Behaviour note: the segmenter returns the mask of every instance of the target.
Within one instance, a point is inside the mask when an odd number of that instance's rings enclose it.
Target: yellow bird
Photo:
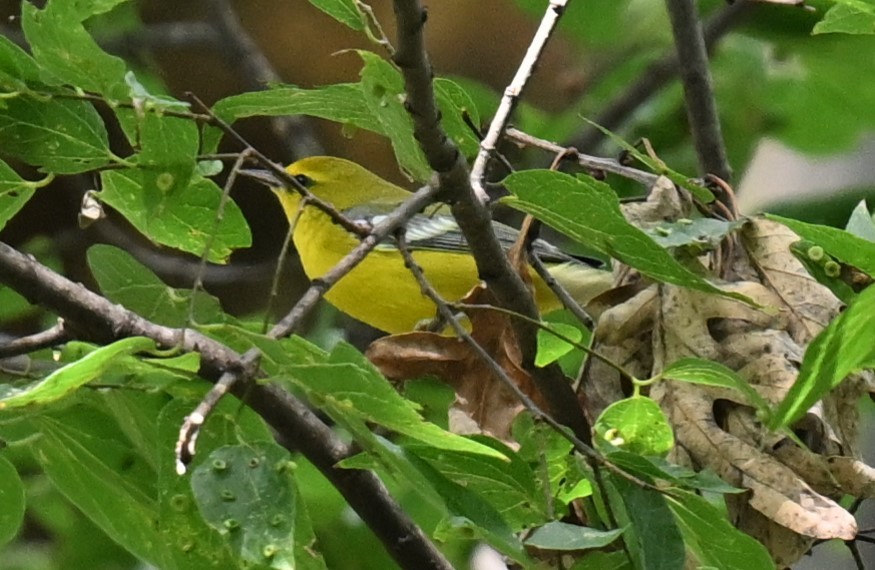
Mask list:
[[[422,294],[419,284],[407,268],[393,240],[385,240],[326,293],[326,299],[341,311],[373,327],[389,333],[407,332],[436,316],[436,308],[431,300]],[[352,220],[360,220],[372,223],[376,217],[386,215],[412,194],[350,161],[334,157],[308,157],[291,164],[286,171],[317,197],[329,203]],[[426,278],[446,301],[459,301],[479,282],[477,268],[463,235],[445,206],[433,212],[417,215],[406,224],[405,239],[413,257],[423,270]],[[290,223],[295,222],[293,240],[306,274],[311,280],[321,277],[359,244],[359,238],[333,222],[329,215],[312,205],[306,205],[298,217],[302,198],[296,190],[282,187],[269,172],[249,170],[243,173],[269,185],[278,198]],[[611,274],[568,255],[543,240],[535,240],[534,248],[555,278],[583,305],[611,286]],[[559,308],[561,303],[532,269],[536,301],[543,314]],[[509,248],[519,232],[494,221],[494,228],[499,239]]]

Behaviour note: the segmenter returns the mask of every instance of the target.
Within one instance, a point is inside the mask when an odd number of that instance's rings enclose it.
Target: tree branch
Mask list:
[[[438,187],[426,186],[415,193],[390,214],[382,219],[359,244],[327,273],[319,278],[313,280],[309,288],[290,311],[267,335],[273,338],[284,337],[296,331],[303,319],[314,307],[327,290],[348,273],[370,253],[376,245],[404,224],[414,215],[433,202],[439,191]]]
[[[225,60],[239,69],[248,90],[265,90],[265,83],[278,83],[282,80],[267,58],[242,26],[228,0],[208,0],[210,19],[223,41],[217,46],[226,53]],[[270,117],[269,123],[280,144],[286,149],[287,158],[300,158],[324,153],[311,126],[311,122],[301,116],[290,116]]]
[[[472,166],[470,177],[472,187],[482,202],[486,203],[488,199],[484,184],[488,162],[495,150],[501,137],[504,133],[513,111],[519,101],[526,84],[533,74],[537,64],[563,13],[568,0],[550,0],[549,5],[514,77],[506,89],[488,129],[480,145],[478,154]]]
[[[636,82],[632,84],[612,102],[607,105],[593,120],[597,124],[611,131],[618,130],[640,106],[677,76],[679,69],[678,55],[672,50],[646,68],[641,74]],[[749,0],[739,0],[721,10],[706,23],[703,34],[708,53],[712,53],[719,40],[742,20],[752,9],[753,3]],[[570,141],[569,145],[586,152],[593,152],[605,137],[603,132],[593,127],[588,127],[577,137]]]
[[[695,0],[666,0],[680,66],[681,75],[689,124],[702,175],[713,174],[724,180],[730,180],[732,173],[728,160],[715,100],[707,53]]]
[[[432,85],[432,70],[425,51],[422,30],[426,20],[426,14],[419,0],[394,0],[398,32],[397,51],[393,59],[402,72],[408,97],[407,107],[413,119],[415,136],[422,147],[431,167],[437,172],[444,199],[453,204],[452,211],[470,247],[478,268],[479,276],[493,292],[501,306],[531,318],[538,319],[538,310],[529,291],[514,270],[492,230],[490,214],[474,193],[463,156],[441,127]],[[536,349],[537,327],[527,322],[518,320],[512,323],[522,351],[522,365],[532,376],[550,407],[550,411],[559,422],[569,427],[582,439],[590,438],[590,428],[561,370],[554,364],[541,369],[534,366]]]
[[[592,156],[578,152],[573,147],[566,147],[535,137],[512,127],[507,129],[506,134],[508,138],[524,145],[536,147],[555,154],[562,154],[565,159],[574,160],[581,166],[588,169],[609,172],[640,183],[648,187],[652,186],[658,179],[658,175],[638,169],[620,164],[617,160]]]
[[[452,569],[449,563],[392,498],[378,477],[370,471],[336,468],[336,463],[352,455],[353,450],[339,438],[302,402],[280,387],[247,381],[234,383],[231,392],[243,400],[280,434],[282,442],[290,442],[327,477],[380,540],[394,560],[403,568]],[[176,347],[201,353],[201,377],[215,381],[226,372],[241,374],[246,370],[240,355],[222,344],[195,331],[169,328],[155,324],[56,273],[0,241],[0,280],[26,297],[64,318],[70,332],[77,332],[89,341],[106,342],[132,336],[147,336],[164,348]]]
[[[57,323],[52,327],[43,331],[27,336],[13,339],[0,343],[0,359],[3,359],[36,351],[45,348],[57,346],[66,342],[69,338],[68,332],[65,328],[63,320],[59,319]]]

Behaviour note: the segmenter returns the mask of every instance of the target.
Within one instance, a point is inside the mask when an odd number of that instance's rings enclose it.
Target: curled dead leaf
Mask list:
[[[384,337],[372,343],[365,354],[387,378],[399,381],[425,376],[435,376],[454,388],[457,396],[453,414],[453,425],[465,433],[473,433],[475,425],[483,432],[509,442],[512,422],[524,408],[515,395],[483,360],[473,347],[459,338],[428,332],[411,332]],[[515,336],[507,315],[485,308],[467,310],[472,326],[471,335],[489,354],[522,391],[540,406],[544,406],[544,402],[531,377],[520,365],[521,357]],[[474,289],[465,300],[466,305],[492,305],[485,288]]]

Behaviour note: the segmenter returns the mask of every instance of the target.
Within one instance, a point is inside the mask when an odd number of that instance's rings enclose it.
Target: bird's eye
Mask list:
[[[294,178],[299,184],[305,188],[310,188],[313,184],[313,179],[308,176],[303,174],[299,174],[294,176]]]

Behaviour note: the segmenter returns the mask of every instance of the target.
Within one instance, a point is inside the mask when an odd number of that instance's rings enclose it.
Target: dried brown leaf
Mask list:
[[[778,565],[790,565],[807,551],[815,538],[853,539],[857,531],[855,518],[833,500],[847,493],[860,497],[872,495],[875,471],[859,461],[857,447],[857,400],[874,386],[872,375],[864,374],[845,382],[810,410],[794,430],[808,447],[801,447],[784,434],[768,431],[742,396],[729,389],[667,381],[652,386],[650,395],[661,405],[674,428],[677,444],[671,455],[675,461],[699,469],[708,467],[731,484],[748,489],[750,493],[726,497],[730,512],[738,527],[764,542]],[[595,333],[596,349],[622,363],[640,377],[656,376],[669,363],[691,356],[714,360],[737,372],[769,403],[781,402],[796,379],[807,343],[837,315],[841,305],[831,292],[810,277],[788,247],[799,238],[784,226],[754,218],[745,225],[740,235],[742,247],[734,247],[729,282],[721,287],[742,293],[766,308],[762,310],[741,303],[667,285],[656,285],[601,313]],[[608,399],[622,393],[618,374],[592,363],[582,383],[587,393],[582,400],[596,412],[609,403]],[[686,215],[686,204],[661,188],[656,203],[625,209],[642,228]],[[710,254],[698,261],[715,268],[729,258]],[[625,278],[635,282],[634,272]]]
[[[388,336],[377,340],[369,346],[366,355],[388,379],[399,381],[430,375],[440,378],[455,390],[457,399],[454,409],[463,413],[470,421],[454,413],[452,425],[462,433],[473,433],[472,421],[483,432],[504,440],[510,440],[511,423],[524,408],[515,395],[471,346],[461,339],[428,332],[414,332]],[[533,399],[539,406],[544,406],[544,402],[531,377],[520,365],[521,355],[507,315],[488,309],[472,309],[468,311],[472,326],[472,336],[526,395]],[[464,301],[473,305],[493,304],[485,288],[476,288]]]
[[[749,256],[749,262],[759,275],[765,285],[771,288],[781,299],[783,308],[787,309],[791,318],[788,330],[797,342],[807,343],[828,324],[837,313],[841,305],[840,301],[826,288],[809,275],[802,264],[790,251],[790,245],[799,240],[798,236],[785,226],[762,218],[754,218],[742,229],[742,239]]]

